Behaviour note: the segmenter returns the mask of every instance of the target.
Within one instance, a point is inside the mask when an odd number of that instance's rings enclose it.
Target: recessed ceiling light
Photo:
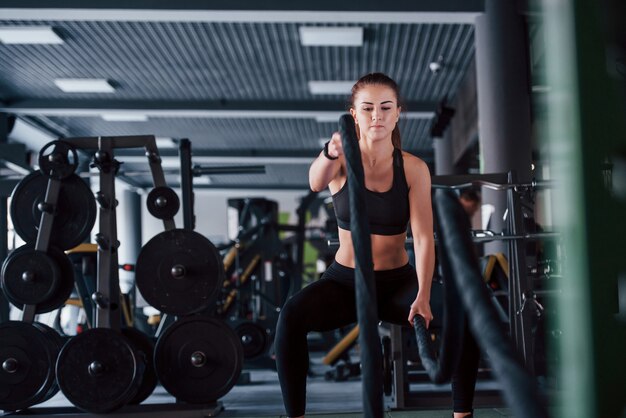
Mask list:
[[[338,123],[341,116],[344,114],[348,113],[348,110],[344,111],[339,111],[337,112],[329,111],[323,114],[320,114],[316,116],[315,117],[316,122],[321,123]]]
[[[302,46],[363,46],[363,27],[309,27],[301,26],[299,27],[300,41]]]
[[[177,148],[178,144],[171,138],[165,137],[158,137],[154,140],[156,141],[156,145],[158,149],[163,149],[167,148],[170,149]]]
[[[108,80],[104,79],[57,79],[53,81],[62,91],[70,93],[113,93],[115,90]]]
[[[311,94],[327,94],[346,95],[350,94],[352,88],[354,84],[354,81],[309,81],[308,84]]]
[[[213,184],[211,178],[207,175],[201,175],[203,176],[193,177],[192,180],[193,184],[196,185],[209,185]],[[179,182],[180,184],[180,179]]]
[[[51,26],[0,26],[0,42],[6,44],[62,44],[63,40],[55,33]]]
[[[130,113],[109,113],[103,114],[101,116],[103,120],[111,122],[144,122],[148,121],[148,116],[144,114]]]

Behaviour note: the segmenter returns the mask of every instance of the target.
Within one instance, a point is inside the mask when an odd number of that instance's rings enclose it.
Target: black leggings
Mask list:
[[[277,369],[287,415],[292,417],[304,415],[306,400],[306,381],[309,364],[307,341],[307,333],[311,331],[323,332],[333,330],[357,322],[354,283],[354,269],[346,267],[334,262],[319,280],[307,286],[287,301],[282,310],[278,321],[275,342]],[[408,314],[417,294],[417,278],[415,269],[408,264],[400,268],[375,272],[379,319],[394,324],[408,326]],[[463,412],[472,411],[472,406],[480,351],[470,333],[466,331],[459,366],[452,379],[454,412]]]

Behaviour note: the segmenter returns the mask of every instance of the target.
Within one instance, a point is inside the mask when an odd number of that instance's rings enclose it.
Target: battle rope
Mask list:
[[[482,351],[488,353],[494,373],[500,383],[505,399],[516,417],[525,418],[541,418],[548,417],[547,409],[540,396],[534,380],[522,366],[510,341],[502,327],[483,281],[471,238],[469,221],[455,194],[451,191],[439,189],[434,194],[436,219],[439,227],[438,239],[442,254],[454,256],[442,258],[442,265],[447,268],[449,275],[457,288],[462,290],[459,294],[467,313],[470,327]]]
[[[470,327],[484,353],[488,352],[495,375],[501,383],[505,399],[517,416],[524,418],[542,418],[548,416],[533,379],[521,365],[501,325],[482,280],[469,231],[469,221],[453,192],[444,190],[435,190],[435,206],[440,242],[440,257],[445,281],[444,338],[438,362],[430,351],[427,332],[422,316],[416,315],[414,323],[422,362],[433,382],[442,382],[448,380],[458,361],[458,350],[462,337],[463,311],[456,308],[459,296],[468,311]],[[377,326],[378,316],[369,225],[365,196],[364,177],[359,145],[354,123],[350,115],[343,115],[340,119],[340,129],[344,153],[346,160],[351,222],[350,226],[355,256],[355,285],[363,382],[363,408],[365,417],[383,417],[382,355]]]
[[[428,374],[431,381],[437,384],[448,382],[456,369],[460,356],[464,332],[469,332],[465,326],[465,313],[462,307],[457,287],[452,278],[449,267],[448,254],[444,251],[440,251],[438,255],[442,269],[443,283],[443,296],[444,300],[443,307],[441,340],[438,355],[433,352],[430,335],[426,328],[424,318],[419,314],[414,317],[414,326],[419,354],[423,366]]]
[[[365,198],[364,176],[360,150],[354,122],[351,116],[347,114],[340,118],[340,130],[347,169],[347,178],[350,206],[350,225],[355,257],[355,285],[357,314],[360,331],[359,336],[359,344],[361,352],[363,404],[364,416],[368,418],[383,418],[383,403],[382,358],[381,345],[377,327],[378,320],[376,291],[374,278],[369,223]]]

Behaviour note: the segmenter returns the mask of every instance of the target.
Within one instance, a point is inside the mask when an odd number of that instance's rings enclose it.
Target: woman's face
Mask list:
[[[390,138],[392,132],[395,127],[400,115],[400,108],[397,104],[397,98],[393,89],[383,85],[370,85],[360,89],[356,95],[353,106],[350,110],[360,134],[361,138],[367,138],[371,140],[380,140]]]

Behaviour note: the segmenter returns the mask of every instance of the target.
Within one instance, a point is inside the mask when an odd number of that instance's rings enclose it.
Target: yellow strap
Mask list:
[[[240,284],[244,284],[245,282],[251,274],[260,260],[261,260],[261,256],[260,255],[256,255],[247,267],[245,271],[243,273],[240,278]]]
[[[93,243],[82,243],[75,247],[66,251],[67,254],[78,253],[96,253],[98,249],[98,245]]]
[[[503,270],[507,278],[508,280],[509,278],[509,266],[508,261],[504,255],[503,253],[496,253],[495,256],[497,259],[500,266]]]
[[[82,300],[78,299],[68,299],[65,301],[65,305],[75,306],[80,308],[84,307],[83,306]]]
[[[338,357],[347,349],[352,345],[357,338],[359,334],[359,326],[357,325],[341,340],[332,348],[322,360],[323,364],[328,365],[333,364]]]
[[[227,296],[225,301],[223,305],[220,310],[221,313],[226,312],[230,307],[237,294],[237,290],[233,289]]]
[[[488,260],[486,266],[484,270],[483,275],[484,282],[488,283],[490,281],[496,261],[496,257],[493,255],[488,255]]]
[[[134,323],[132,312],[127,300],[124,295],[120,292],[120,303],[122,307],[122,310],[126,325],[130,327],[133,327]]]
[[[159,324],[161,320],[161,315],[159,314],[155,314],[157,315],[150,315],[147,320],[147,323],[152,326],[155,326]]]
[[[225,256],[223,260],[224,268],[226,270],[228,270],[235,259],[236,256],[238,251],[236,247],[233,246],[228,252]]]

